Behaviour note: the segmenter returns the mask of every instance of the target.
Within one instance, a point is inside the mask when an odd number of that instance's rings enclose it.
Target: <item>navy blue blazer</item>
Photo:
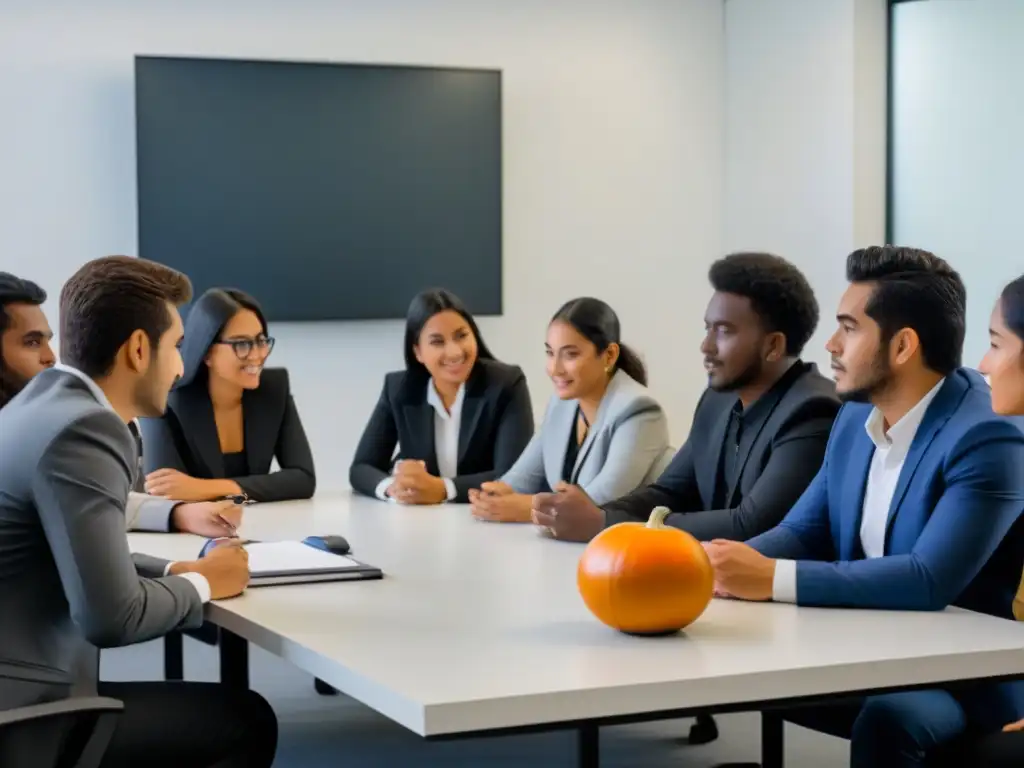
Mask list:
[[[865,490],[874,446],[864,427],[872,406],[865,404],[846,404],[840,412],[827,445],[824,463],[816,478],[780,524],[747,543],[770,558],[797,560],[797,601],[799,605],[904,610],[940,610],[952,605],[1009,619],[1024,564],[1024,437],[1020,421],[997,416],[992,412],[990,390],[983,378],[973,370],[961,369],[949,375],[928,408],[905,460],[889,512],[883,558],[864,559],[859,534]],[[1000,685],[1002,724],[1024,717],[1024,683]]]

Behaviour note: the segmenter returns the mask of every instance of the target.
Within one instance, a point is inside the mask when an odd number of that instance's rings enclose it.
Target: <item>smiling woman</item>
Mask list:
[[[309,498],[316,488],[313,458],[290,390],[287,370],[264,368],[274,344],[261,308],[251,296],[234,289],[210,289],[197,300],[187,315],[183,348],[184,373],[170,397],[164,417],[141,421],[145,488],[150,494],[186,501],[208,500],[243,493],[256,502]],[[275,457],[281,469],[271,473],[271,465]]]
[[[532,495],[566,486],[578,486],[599,506],[656,479],[670,459],[667,420],[662,408],[646,389],[647,375],[641,359],[622,342],[619,319],[608,303],[592,297],[581,297],[563,304],[549,323],[546,341],[547,371],[555,390],[540,429],[512,468],[497,483],[487,483],[471,494],[472,512],[477,518],[495,522],[531,522]]]
[[[510,467],[533,434],[532,408],[525,376],[520,368],[497,361],[482,339],[474,319],[459,299],[448,291],[438,289],[422,292],[413,299],[407,313],[404,346],[405,370],[387,374],[379,400],[358,444],[350,472],[351,488],[362,494],[406,504],[436,504],[448,501],[466,502],[469,490],[495,478]]]

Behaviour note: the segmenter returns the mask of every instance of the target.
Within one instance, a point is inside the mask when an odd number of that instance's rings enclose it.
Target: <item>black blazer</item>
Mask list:
[[[251,499],[263,502],[310,498],[315,491],[315,474],[312,453],[290,390],[287,370],[282,368],[263,369],[259,387],[243,393],[244,445],[250,475],[232,478]],[[147,473],[163,468],[173,468],[194,477],[206,479],[225,479],[225,469],[211,401],[204,385],[191,385],[172,390],[164,417],[141,420],[144,468]],[[280,466],[280,471],[270,473],[271,462],[276,457]]]
[[[657,481],[605,506],[606,524],[648,518],[654,506],[668,506],[673,512],[665,521],[703,541],[719,538],[744,541],[776,526],[808,486],[822,465],[830,431],[841,405],[833,382],[820,374],[814,364],[798,362],[764,396],[767,415],[742,433],[738,448],[736,482],[727,491],[725,509],[711,509],[731,411],[738,400],[737,394],[706,390],[698,403],[688,438]]]
[[[456,488],[455,502],[468,502],[468,491],[496,478],[508,471],[525,448],[534,432],[534,421],[527,382],[521,368],[486,359],[478,359],[466,384],[460,426],[458,461],[458,476],[452,479]],[[372,497],[380,482],[388,476],[395,461],[401,459],[416,459],[424,461],[430,474],[438,476],[435,446],[434,409],[427,401],[428,379],[405,371],[387,373],[379,400],[358,444],[350,471],[350,484],[355,491]],[[400,452],[395,456],[396,443]]]

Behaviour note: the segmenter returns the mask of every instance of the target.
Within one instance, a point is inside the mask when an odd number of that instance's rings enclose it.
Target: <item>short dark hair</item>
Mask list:
[[[947,375],[961,366],[966,324],[966,290],[960,275],[944,260],[930,252],[920,249],[887,245],[868,247],[854,251],[848,256],[846,270],[848,281],[856,283],[876,283],[865,313],[879,325],[883,344],[888,344],[896,333],[904,328],[910,328],[918,334],[925,366],[938,373]]]
[[[470,328],[477,342],[478,359],[495,359],[482,337],[474,318],[464,304],[456,295],[445,289],[437,288],[423,291],[415,296],[411,302],[407,311],[404,344],[404,356],[407,372],[430,378],[425,366],[416,359],[415,348],[424,327],[433,316],[445,311],[452,311],[460,315]]]
[[[46,292],[35,283],[15,276],[6,272],[0,272],[0,337],[8,329],[11,319],[5,310],[11,304],[43,305],[47,297]],[[4,362],[2,344],[0,344],[0,408],[4,407],[18,391],[24,383],[8,370]]]
[[[1024,341],[1024,274],[1007,285],[1002,292],[1000,299],[1001,310],[1005,324],[1017,337]]]
[[[707,276],[715,292],[735,294],[747,298],[766,331],[782,333],[786,339],[786,355],[799,356],[816,329],[819,319],[819,308],[814,292],[806,278],[792,263],[777,255],[761,252],[740,252],[731,254],[713,263]]]
[[[0,334],[7,330],[10,322],[10,318],[5,311],[8,305],[17,303],[38,306],[46,302],[47,294],[40,286],[31,281],[19,278],[12,274],[5,272],[0,272]]]
[[[109,256],[90,261],[78,270],[63,286],[60,298],[60,341],[62,361],[93,378],[111,373],[118,351],[136,330],[144,331],[154,348],[172,323],[166,304],[180,306],[190,300],[192,293],[191,283],[185,275],[161,264],[143,259],[126,256]]]
[[[569,301],[556,312],[550,322],[560,321],[568,324],[594,345],[599,353],[604,352],[612,342],[619,346],[619,355],[615,365],[615,370],[621,370],[639,383],[646,386],[648,382],[646,368],[638,354],[621,341],[620,323],[617,315],[607,303],[599,299],[591,297],[581,297]]]

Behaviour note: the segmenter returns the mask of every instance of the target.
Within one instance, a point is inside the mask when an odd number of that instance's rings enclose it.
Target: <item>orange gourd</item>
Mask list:
[[[663,506],[653,510],[647,523],[620,523],[607,528],[591,540],[580,559],[577,572],[578,589],[587,607],[602,623],[626,633],[645,635],[671,634],[689,625],[703,613],[713,596],[713,568],[701,544],[688,533],[665,525],[664,520],[670,511]]]

